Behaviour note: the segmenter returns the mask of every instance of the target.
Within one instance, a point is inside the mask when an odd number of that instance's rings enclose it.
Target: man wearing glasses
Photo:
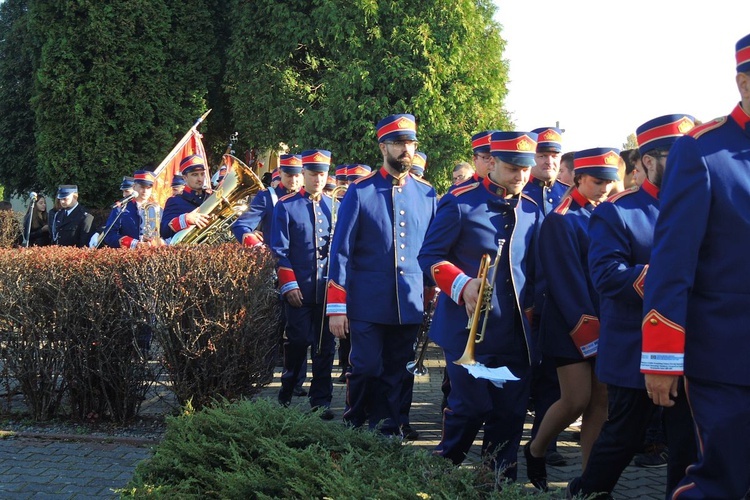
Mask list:
[[[343,420],[356,428],[368,421],[370,428],[376,428],[381,421],[380,432],[386,435],[401,435],[399,424],[399,410],[405,366],[412,359],[413,347],[423,317],[424,279],[416,257],[436,209],[436,193],[428,183],[409,174],[417,146],[415,117],[407,113],[387,116],[376,125],[379,146],[383,159],[382,167],[350,185],[339,209],[331,249],[331,260],[327,298],[327,312],[332,333],[340,339],[351,331],[351,372],[347,374],[347,406]]]
[[[648,269],[654,238],[654,229],[660,210],[659,194],[669,152],[675,141],[694,127],[694,117],[678,113],[655,118],[638,127],[636,136],[647,177],[638,190],[626,190],[611,197],[594,210],[589,223],[589,264],[593,284],[600,297],[600,332],[595,373],[600,381],[608,385],[609,414],[592,449],[586,468],[581,477],[571,482],[570,491],[585,496],[604,492],[610,495],[622,473],[642,447],[645,433],[655,408],[648,395],[640,369],[641,355],[641,326],[644,284]],[[669,452],[666,489],[668,495],[684,475],[687,467],[697,457],[693,424],[686,398],[681,394],[675,406],[664,413],[667,441]]]

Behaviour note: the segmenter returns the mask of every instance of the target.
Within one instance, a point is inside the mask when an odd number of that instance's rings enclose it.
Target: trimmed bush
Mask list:
[[[0,211],[0,248],[10,248],[20,244],[22,239],[22,226],[21,222],[22,214],[19,214],[12,211]]]
[[[486,469],[457,468],[444,458],[369,431],[351,429],[337,423],[322,421],[318,416],[292,408],[283,408],[266,399],[221,405],[196,412],[187,408],[181,416],[168,418],[166,437],[155,450],[154,457],[138,465],[134,476],[122,496],[147,496],[159,498],[378,498],[382,499],[429,498],[515,498],[527,496],[520,485],[503,485],[502,493],[494,485],[494,475]]]
[[[156,317],[155,338],[163,349],[164,362],[172,383],[172,389],[181,403],[191,402],[198,409],[218,396],[230,399],[254,395],[271,379],[278,345],[277,334],[280,304],[275,286],[274,261],[269,252],[262,248],[252,249],[233,244],[217,246],[186,246],[159,248],[149,253],[145,263],[133,269],[132,276],[138,283],[136,300]]]
[[[267,252],[228,245],[213,247],[169,247],[129,250],[41,247],[17,250],[0,250],[0,344],[5,388],[19,387],[32,417],[41,421],[56,416],[66,400],[71,416],[82,421],[103,417],[124,423],[139,413],[141,401],[157,375],[148,363],[150,336],[154,338],[172,382],[170,386],[182,403],[191,399],[198,408],[215,397],[236,398],[253,395],[272,374],[276,340],[278,298],[273,286],[273,262]]]

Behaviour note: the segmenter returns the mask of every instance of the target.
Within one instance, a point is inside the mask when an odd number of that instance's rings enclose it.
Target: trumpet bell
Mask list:
[[[406,364],[406,370],[410,373],[415,376],[424,376],[428,374],[428,370],[422,363],[421,365],[416,361],[411,361]]]

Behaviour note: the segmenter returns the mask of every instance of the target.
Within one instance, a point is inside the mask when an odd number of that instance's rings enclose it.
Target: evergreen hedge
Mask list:
[[[528,495],[521,485],[506,484],[496,485],[494,473],[484,468],[456,468],[447,460],[420,449],[369,431],[348,428],[339,423],[322,421],[315,413],[306,413],[294,408],[285,408],[265,399],[228,404],[224,402],[197,412],[187,407],[182,415],[168,418],[166,437],[155,450],[154,457],[139,464],[132,480],[122,492],[123,497],[254,499],[276,498],[395,499],[429,499],[523,498]]]

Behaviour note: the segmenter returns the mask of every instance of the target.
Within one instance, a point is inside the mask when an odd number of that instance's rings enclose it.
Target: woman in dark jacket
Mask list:
[[[24,217],[23,224],[24,235],[28,234],[29,243],[28,246],[46,246],[51,244],[51,236],[45,196],[40,196],[35,203],[32,204],[30,209]],[[31,225],[29,230],[29,222]]]

